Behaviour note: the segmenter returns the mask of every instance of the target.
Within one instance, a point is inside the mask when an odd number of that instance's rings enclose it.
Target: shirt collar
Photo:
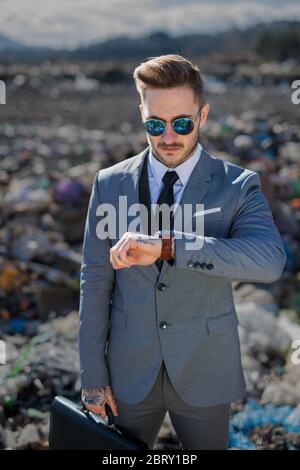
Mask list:
[[[172,170],[176,171],[179,177],[181,184],[184,186],[187,182],[193,170],[201,155],[202,147],[200,143],[198,142],[196,147],[191,156],[181,164],[174,168],[170,168],[166,166],[154,157],[151,147],[149,153],[149,165],[152,175],[156,180],[159,186],[161,184],[164,174],[168,171]]]

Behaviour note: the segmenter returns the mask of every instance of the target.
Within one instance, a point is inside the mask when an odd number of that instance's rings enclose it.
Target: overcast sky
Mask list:
[[[5,34],[25,44],[56,47],[74,47],[80,44],[92,42],[114,36],[125,34],[132,36],[136,36],[156,30],[164,30],[172,34],[177,34],[195,32],[210,32],[223,30],[233,25],[244,27],[262,20],[269,21],[276,19],[300,19],[300,0],[291,1],[273,0],[252,1],[242,0],[118,0],[0,0],[0,33]]]

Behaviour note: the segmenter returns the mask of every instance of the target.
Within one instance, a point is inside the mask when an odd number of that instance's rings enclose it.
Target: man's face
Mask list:
[[[163,164],[169,167],[174,168],[187,159],[193,151],[199,140],[199,129],[205,124],[210,105],[205,104],[202,109],[194,121],[194,129],[189,135],[179,135],[172,129],[171,122],[175,118],[184,116],[194,118],[200,107],[194,96],[193,90],[189,87],[176,87],[166,89],[147,89],[145,99],[140,106],[140,109],[143,121],[150,118],[156,118],[167,121],[165,129],[162,135],[155,137],[147,134],[148,143],[154,154]]]

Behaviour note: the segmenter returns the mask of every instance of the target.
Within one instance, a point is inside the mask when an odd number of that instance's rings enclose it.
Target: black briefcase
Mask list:
[[[52,450],[148,450],[149,448],[147,444],[126,431],[121,426],[114,424],[114,416],[110,407],[106,402],[105,407],[107,417],[107,421],[99,416],[89,412],[83,404],[77,404],[66,398],[61,396],[54,397],[51,407],[49,441],[49,448]]]

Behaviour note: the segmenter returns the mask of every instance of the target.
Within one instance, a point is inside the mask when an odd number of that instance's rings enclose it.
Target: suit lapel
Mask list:
[[[196,204],[201,204],[204,198],[210,187],[211,177],[212,172],[211,159],[210,155],[204,150],[202,150],[200,158],[194,168],[192,172],[185,188],[178,208],[175,212],[174,217],[174,223],[176,223],[176,216],[180,207],[181,213],[184,214],[184,204],[191,205],[189,206],[193,209],[189,212],[187,212],[187,217],[184,217],[184,224],[183,231],[187,231],[190,226],[192,215],[196,210]]]
[[[122,194],[127,197],[127,207],[130,208],[134,204],[138,204],[142,202],[149,208],[151,204],[149,188],[149,184],[148,181],[141,181],[141,177],[143,168],[145,163],[147,163],[146,158],[148,153],[149,147],[146,150],[137,155],[133,162],[122,172],[124,173],[121,179]],[[148,231],[144,229],[146,228],[145,222],[143,217],[141,217],[142,233],[148,234]],[[140,201],[140,181],[143,185],[144,197],[144,201]]]

